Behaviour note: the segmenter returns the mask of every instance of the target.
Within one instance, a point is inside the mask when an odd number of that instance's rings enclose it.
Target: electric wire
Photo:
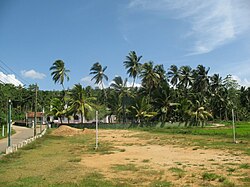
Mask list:
[[[26,80],[21,77],[16,73],[14,73],[16,72],[12,70],[4,61],[0,59],[0,61],[6,68],[4,68],[4,67],[0,65],[0,68],[6,72],[3,73],[8,74],[10,74],[9,71],[13,73],[16,77],[20,79],[19,81],[25,83],[27,83],[29,85],[31,84]],[[17,81],[15,80],[14,80],[11,76],[10,79],[12,79],[13,81]],[[8,70],[5,69],[7,68]]]

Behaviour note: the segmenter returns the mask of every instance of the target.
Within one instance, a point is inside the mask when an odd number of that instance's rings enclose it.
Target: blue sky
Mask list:
[[[173,64],[178,66],[189,65],[194,68],[199,64],[210,67],[210,74],[217,73],[224,77],[230,73],[241,85],[250,86],[250,0],[212,0],[208,1],[198,0],[119,0],[73,0],[0,0],[0,81],[27,84],[38,83],[40,89],[48,90],[61,89],[60,85],[54,84],[51,78],[49,69],[55,60],[62,59],[65,63],[66,68],[70,70],[70,81],[65,83],[66,88],[70,88],[78,82],[85,86],[94,84],[90,80],[89,70],[94,63],[98,61],[104,66],[108,66],[106,72],[110,81],[104,83],[108,85],[116,75],[127,76],[123,64],[125,57],[130,51],[135,50],[138,55],[142,55],[142,62],[152,61],[156,64],[163,64],[166,70]]]

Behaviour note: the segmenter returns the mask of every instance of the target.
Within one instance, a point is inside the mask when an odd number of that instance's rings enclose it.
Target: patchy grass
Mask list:
[[[244,163],[240,165],[239,168],[242,169],[249,169],[250,167],[250,165],[248,163]]]
[[[113,170],[118,171],[130,171],[135,172],[139,170],[138,166],[137,168],[135,164],[125,164],[127,165],[118,164],[116,165],[115,164],[112,168]]]
[[[69,159],[69,162],[80,162],[81,160],[81,158],[73,158]]]
[[[48,134],[41,138],[24,147],[17,152],[3,156],[0,160],[0,186],[42,186],[108,186],[116,186],[116,184],[109,180],[106,180],[100,173],[84,169],[78,165],[82,160],[80,156],[83,154],[103,154],[113,149],[112,145],[104,143],[101,148],[96,151],[94,149],[94,137],[88,136],[79,136],[71,137],[53,136]]]
[[[151,161],[148,159],[143,159],[142,162],[145,163],[149,163]]]
[[[150,132],[147,138],[151,138],[152,136],[157,137],[154,141],[151,141],[152,144],[165,145],[163,144],[177,143],[181,142],[184,145],[191,145],[195,146],[193,150],[213,148],[218,149],[230,149],[233,151],[242,151],[246,154],[250,156],[250,123],[246,122],[236,122],[236,134],[237,144],[233,143],[232,127],[230,123],[223,127],[218,127],[214,128],[208,127],[194,127],[172,126],[167,126],[163,128],[152,127],[148,128],[143,128],[139,130]],[[172,139],[165,139],[164,134],[172,136]]]
[[[171,182],[165,181],[154,181],[148,186],[153,187],[168,187],[172,186]]]
[[[166,162],[158,163],[153,156],[149,157],[140,155],[126,155],[131,149],[130,145],[121,144],[117,147],[116,142],[108,141],[100,141],[99,148],[95,151],[95,136],[91,134],[69,137],[47,135],[42,138],[12,154],[4,156],[0,159],[0,186],[18,186],[49,186],[53,187],[70,186],[111,186],[109,187],[118,186],[149,186],[153,187],[162,186],[189,186],[235,186],[235,184],[245,186],[250,186],[249,165],[248,161],[244,160],[245,163],[232,161],[232,165],[227,164],[232,160],[225,158],[225,163],[219,163],[219,159],[214,157],[208,160],[211,165],[216,161],[212,169],[207,167],[207,163],[205,164],[201,162],[194,163],[182,162],[176,159],[171,163]],[[139,138],[132,144],[138,147],[146,145],[150,147],[150,152],[154,151],[150,145],[159,145],[163,146],[170,144],[178,148],[189,149],[193,152],[197,152],[201,149],[205,149],[216,148],[225,150],[227,153],[230,149],[239,159],[242,155],[241,151],[245,151],[248,144],[248,142],[240,144],[232,144],[226,137],[225,139],[220,136],[204,136],[188,134],[185,135],[181,134],[157,133],[153,132],[147,133],[138,131],[132,136],[128,136]],[[101,159],[104,158],[112,160],[114,155],[124,155],[124,159],[104,168],[104,171],[93,168],[89,168],[85,165],[89,158],[97,156]],[[234,175],[227,175],[227,172],[234,172]],[[155,154],[162,155],[160,151]],[[193,147],[199,149],[193,151]],[[219,174],[217,171],[224,172]]]
[[[169,171],[173,172],[174,174],[175,172],[175,176],[179,177],[177,178],[181,178],[185,175],[185,171],[183,169],[175,167],[171,167],[170,169],[169,167]]]
[[[206,172],[202,174],[202,179],[205,180],[210,181],[214,181],[220,177],[220,176],[214,173],[210,173]]]

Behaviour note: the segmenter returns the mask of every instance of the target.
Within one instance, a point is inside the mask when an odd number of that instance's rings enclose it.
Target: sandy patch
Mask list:
[[[81,163],[84,166],[103,173],[108,178],[135,178],[143,175],[144,178],[155,180],[165,180],[170,181],[177,186],[182,185],[189,184],[192,186],[199,186],[204,182],[202,179],[202,173],[207,172],[211,172],[223,176],[225,176],[235,183],[239,176],[229,175],[228,168],[236,168],[239,164],[246,163],[250,163],[250,157],[242,155],[236,156],[230,153],[230,151],[224,151],[216,149],[197,149],[193,146],[183,147],[168,144],[162,145],[147,144],[148,140],[143,140],[134,136],[145,132],[136,132],[124,130],[101,130],[100,133],[99,141],[109,141],[119,150],[113,153],[115,154],[95,154],[85,155]],[[113,167],[117,165],[127,165],[132,164],[138,168],[136,172],[122,171],[117,172]],[[179,168],[185,172],[184,176],[179,176],[175,173],[171,172],[171,168]],[[149,175],[150,171],[154,171],[161,172],[161,175]],[[211,183],[216,185],[216,181]],[[237,169],[237,173],[241,170]]]
[[[84,128],[85,129],[79,129],[71,127],[65,125],[61,125],[59,128],[55,129],[52,133],[52,135],[59,136],[72,136],[82,134],[92,134],[96,132],[93,130],[88,129]]]

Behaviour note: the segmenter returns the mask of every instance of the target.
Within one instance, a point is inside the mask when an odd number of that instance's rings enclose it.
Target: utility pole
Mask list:
[[[97,151],[98,147],[98,111],[96,111],[96,146],[95,148]]]
[[[8,147],[12,146],[11,145],[11,101],[9,98],[8,103]]]
[[[35,106],[34,119],[34,136],[36,136],[36,132],[37,118],[37,84],[36,82],[35,89]]]
[[[42,131],[42,125],[43,125],[45,120],[44,117],[44,108],[43,106],[42,115],[42,121],[40,125],[40,134]]]
[[[234,109],[232,109],[232,116],[233,130],[233,142],[236,143],[236,136],[235,133],[236,135],[235,130],[235,126],[234,113]]]

